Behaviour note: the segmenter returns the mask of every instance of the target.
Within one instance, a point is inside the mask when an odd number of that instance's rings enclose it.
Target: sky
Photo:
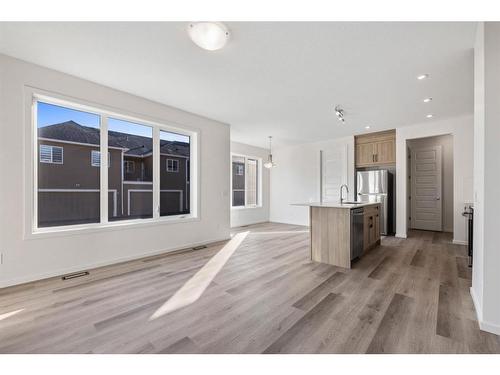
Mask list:
[[[37,109],[37,114],[38,128],[47,126],[72,120],[78,124],[99,129],[100,124],[100,116],[95,114],[90,113],[67,108],[42,102],[38,102]],[[108,118],[108,130],[147,137],[152,137],[152,128],[148,126],[136,124],[131,122],[116,119],[112,118]],[[189,137],[182,135],[164,131],[160,131],[160,140],[177,141],[189,143]]]

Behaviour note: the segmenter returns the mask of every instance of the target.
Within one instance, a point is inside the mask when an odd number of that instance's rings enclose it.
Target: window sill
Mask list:
[[[145,219],[140,219],[128,220],[104,223],[87,224],[64,227],[57,227],[41,228],[25,234],[24,239],[29,240],[47,238],[53,237],[70,236],[104,232],[128,229],[150,227],[160,225],[175,224],[200,221],[201,218],[189,215],[181,215],[179,216],[175,216]]]
[[[238,210],[255,209],[261,208],[264,206],[260,205],[255,205],[257,206],[239,206],[231,207],[231,210]]]

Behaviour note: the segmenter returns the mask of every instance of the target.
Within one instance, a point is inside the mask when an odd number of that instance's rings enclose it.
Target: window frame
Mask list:
[[[91,166],[92,167],[96,167],[100,168],[101,162],[100,151],[96,150],[91,150],[90,156]],[[98,165],[94,164],[93,159],[94,152],[99,154],[99,163]],[[111,156],[109,150],[108,153],[108,159],[107,157],[108,164],[108,168],[110,168],[111,164]]]
[[[124,169],[125,173],[134,173],[135,171],[135,161],[131,160],[124,160]],[[132,170],[129,170],[128,165],[132,165],[133,166]]]
[[[200,189],[200,157],[199,142],[200,130],[184,124],[179,124],[163,119],[158,119],[142,114],[136,114],[128,111],[65,96],[39,89],[26,87],[26,113],[29,148],[27,152],[30,168],[26,168],[28,188],[26,189],[25,222],[24,238],[27,239],[73,234],[106,230],[114,230],[129,226],[145,226],[201,220],[199,195]],[[100,223],[80,224],[38,228],[38,148],[37,105],[38,101],[94,114],[100,116],[100,145],[99,149],[101,153],[100,180]],[[101,166],[108,164],[108,117],[153,127],[153,217],[145,219],[134,219],[109,222],[108,217],[108,169]],[[160,130],[190,136],[190,161],[195,161],[191,163],[190,180],[196,183],[189,183],[190,209],[190,214],[159,216],[160,190]]]
[[[262,177],[263,173],[262,168],[262,158],[243,154],[235,153],[231,153],[230,160],[230,204],[231,210],[237,210],[258,208],[262,208]],[[244,165],[245,187],[245,192],[244,196],[245,204],[241,206],[233,206],[233,157],[237,157],[244,158]],[[247,177],[248,173],[248,159],[257,161],[257,185],[256,189],[257,195],[257,204],[253,205],[247,204],[247,196],[248,186],[247,188],[248,181]]]
[[[177,159],[167,158],[166,161],[166,172],[171,173],[178,173],[179,171],[179,160]],[[171,170],[169,168],[169,161],[171,161],[173,162],[172,165],[176,165],[176,168]]]
[[[63,165],[64,163],[64,147],[51,145],[44,144],[40,144],[40,146],[38,152],[38,159],[40,163],[48,164],[52,164]],[[42,161],[41,157],[41,153],[42,147],[50,147],[51,159],[50,161]],[[54,148],[62,149],[61,150],[61,162],[54,162],[54,156],[53,158],[54,152]]]

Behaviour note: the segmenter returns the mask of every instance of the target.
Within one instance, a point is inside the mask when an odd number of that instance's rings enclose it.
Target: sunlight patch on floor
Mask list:
[[[2,314],[0,314],[0,321],[1,321],[19,313],[23,311],[24,311],[24,309],[21,309],[17,310]]]
[[[247,236],[249,232],[242,232],[237,234],[216,254],[192,277],[169,299],[149,318],[150,321],[189,305],[198,300],[209,285],[218,273]]]

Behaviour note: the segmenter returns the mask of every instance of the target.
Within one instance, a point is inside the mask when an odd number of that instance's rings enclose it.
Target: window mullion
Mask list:
[[[161,166],[160,159],[160,129],[157,127],[153,127],[153,218],[157,220],[160,216],[160,170]]]
[[[108,161],[108,119],[106,115],[101,115],[100,134],[100,201],[100,223],[108,223]]]
[[[248,191],[248,168],[247,157],[244,157],[244,172],[245,182],[244,187],[245,185],[244,200],[244,207],[247,207],[247,203],[248,201],[247,197]]]

